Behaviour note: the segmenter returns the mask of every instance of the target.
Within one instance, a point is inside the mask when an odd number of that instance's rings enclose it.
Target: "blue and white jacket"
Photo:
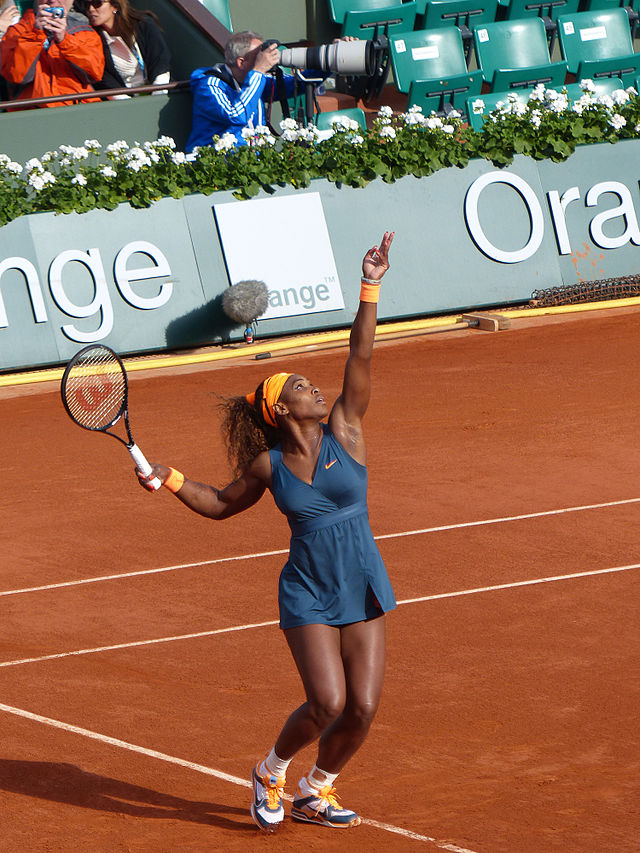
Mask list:
[[[255,127],[266,124],[264,102],[277,98],[275,77],[253,70],[249,71],[241,86],[234,78],[228,66],[219,64],[214,66],[196,69],[190,78],[193,101],[192,129],[185,150],[189,154],[194,147],[211,145],[214,136],[230,132],[235,136],[238,145],[246,145],[241,132],[247,126]],[[283,73],[284,88],[289,98],[294,92],[294,76]]]

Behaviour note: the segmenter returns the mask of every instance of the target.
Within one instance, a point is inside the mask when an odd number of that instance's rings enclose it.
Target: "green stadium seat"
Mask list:
[[[561,16],[558,20],[558,36],[563,57],[567,62],[569,72],[578,80],[587,78],[594,79],[605,77],[620,77],[624,86],[634,85],[635,80],[640,72],[640,55],[634,53],[628,16],[623,7],[609,10],[577,13],[573,15]]]
[[[501,4],[502,10],[501,18],[509,20],[520,19],[528,17],[537,17],[548,18],[554,21],[562,14],[577,12],[581,0],[507,0]]]
[[[363,130],[367,129],[365,113],[362,108],[347,108],[340,110],[321,112],[316,115],[316,125],[319,130],[326,130],[331,128],[334,120],[344,117],[349,118],[357,122]]]
[[[549,45],[549,52],[552,56],[555,43],[557,28],[556,22],[560,15],[577,12],[581,0],[504,0],[500,5],[500,13],[496,18],[500,20],[518,20],[529,17],[539,17],[544,21]]]
[[[414,28],[416,13],[416,5],[415,0],[404,3],[397,0],[328,0],[330,14],[334,22],[341,26],[341,35],[367,39],[372,37],[376,27],[382,30],[387,29],[389,34],[402,30],[410,30]]]
[[[513,21],[502,21],[476,28],[474,32],[474,42],[477,59],[485,80],[491,91],[498,92],[514,88],[529,88],[539,83],[556,88],[564,84],[567,68],[566,61],[551,62],[545,25],[542,19],[532,17]]]
[[[398,91],[408,93],[407,108],[413,105],[421,106],[425,114],[430,112],[447,113],[454,109],[464,111],[465,97],[481,91],[482,75],[479,70],[468,72],[461,33],[456,27],[446,27],[438,29],[400,33],[389,39],[391,63]]]
[[[199,0],[205,8],[227,29],[233,33],[233,30],[228,0]]]
[[[422,29],[433,29],[445,26],[456,26],[461,30],[467,61],[472,47],[472,31],[481,24],[495,22],[499,0],[417,0],[418,19],[422,24]]]
[[[629,17],[632,39],[636,38],[639,20],[640,0],[581,0],[579,8],[580,11],[594,11],[607,10],[615,8],[624,8]]]

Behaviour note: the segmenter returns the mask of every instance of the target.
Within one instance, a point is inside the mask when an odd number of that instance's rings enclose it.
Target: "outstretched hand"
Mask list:
[[[379,246],[375,245],[367,252],[363,260],[362,271],[365,278],[377,281],[381,280],[384,275],[389,268],[388,253],[394,238],[395,232],[385,232]]]

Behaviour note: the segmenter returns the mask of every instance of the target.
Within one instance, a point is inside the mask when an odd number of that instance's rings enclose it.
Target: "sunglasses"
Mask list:
[[[110,2],[110,0],[87,0],[86,5],[89,6],[94,7],[92,8],[97,9],[99,8],[106,3]]]

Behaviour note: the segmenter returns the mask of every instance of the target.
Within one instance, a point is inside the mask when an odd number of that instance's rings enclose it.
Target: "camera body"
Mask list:
[[[43,11],[48,13],[52,15],[52,17],[59,18],[63,18],[65,14],[64,8],[59,6],[43,6]]]

